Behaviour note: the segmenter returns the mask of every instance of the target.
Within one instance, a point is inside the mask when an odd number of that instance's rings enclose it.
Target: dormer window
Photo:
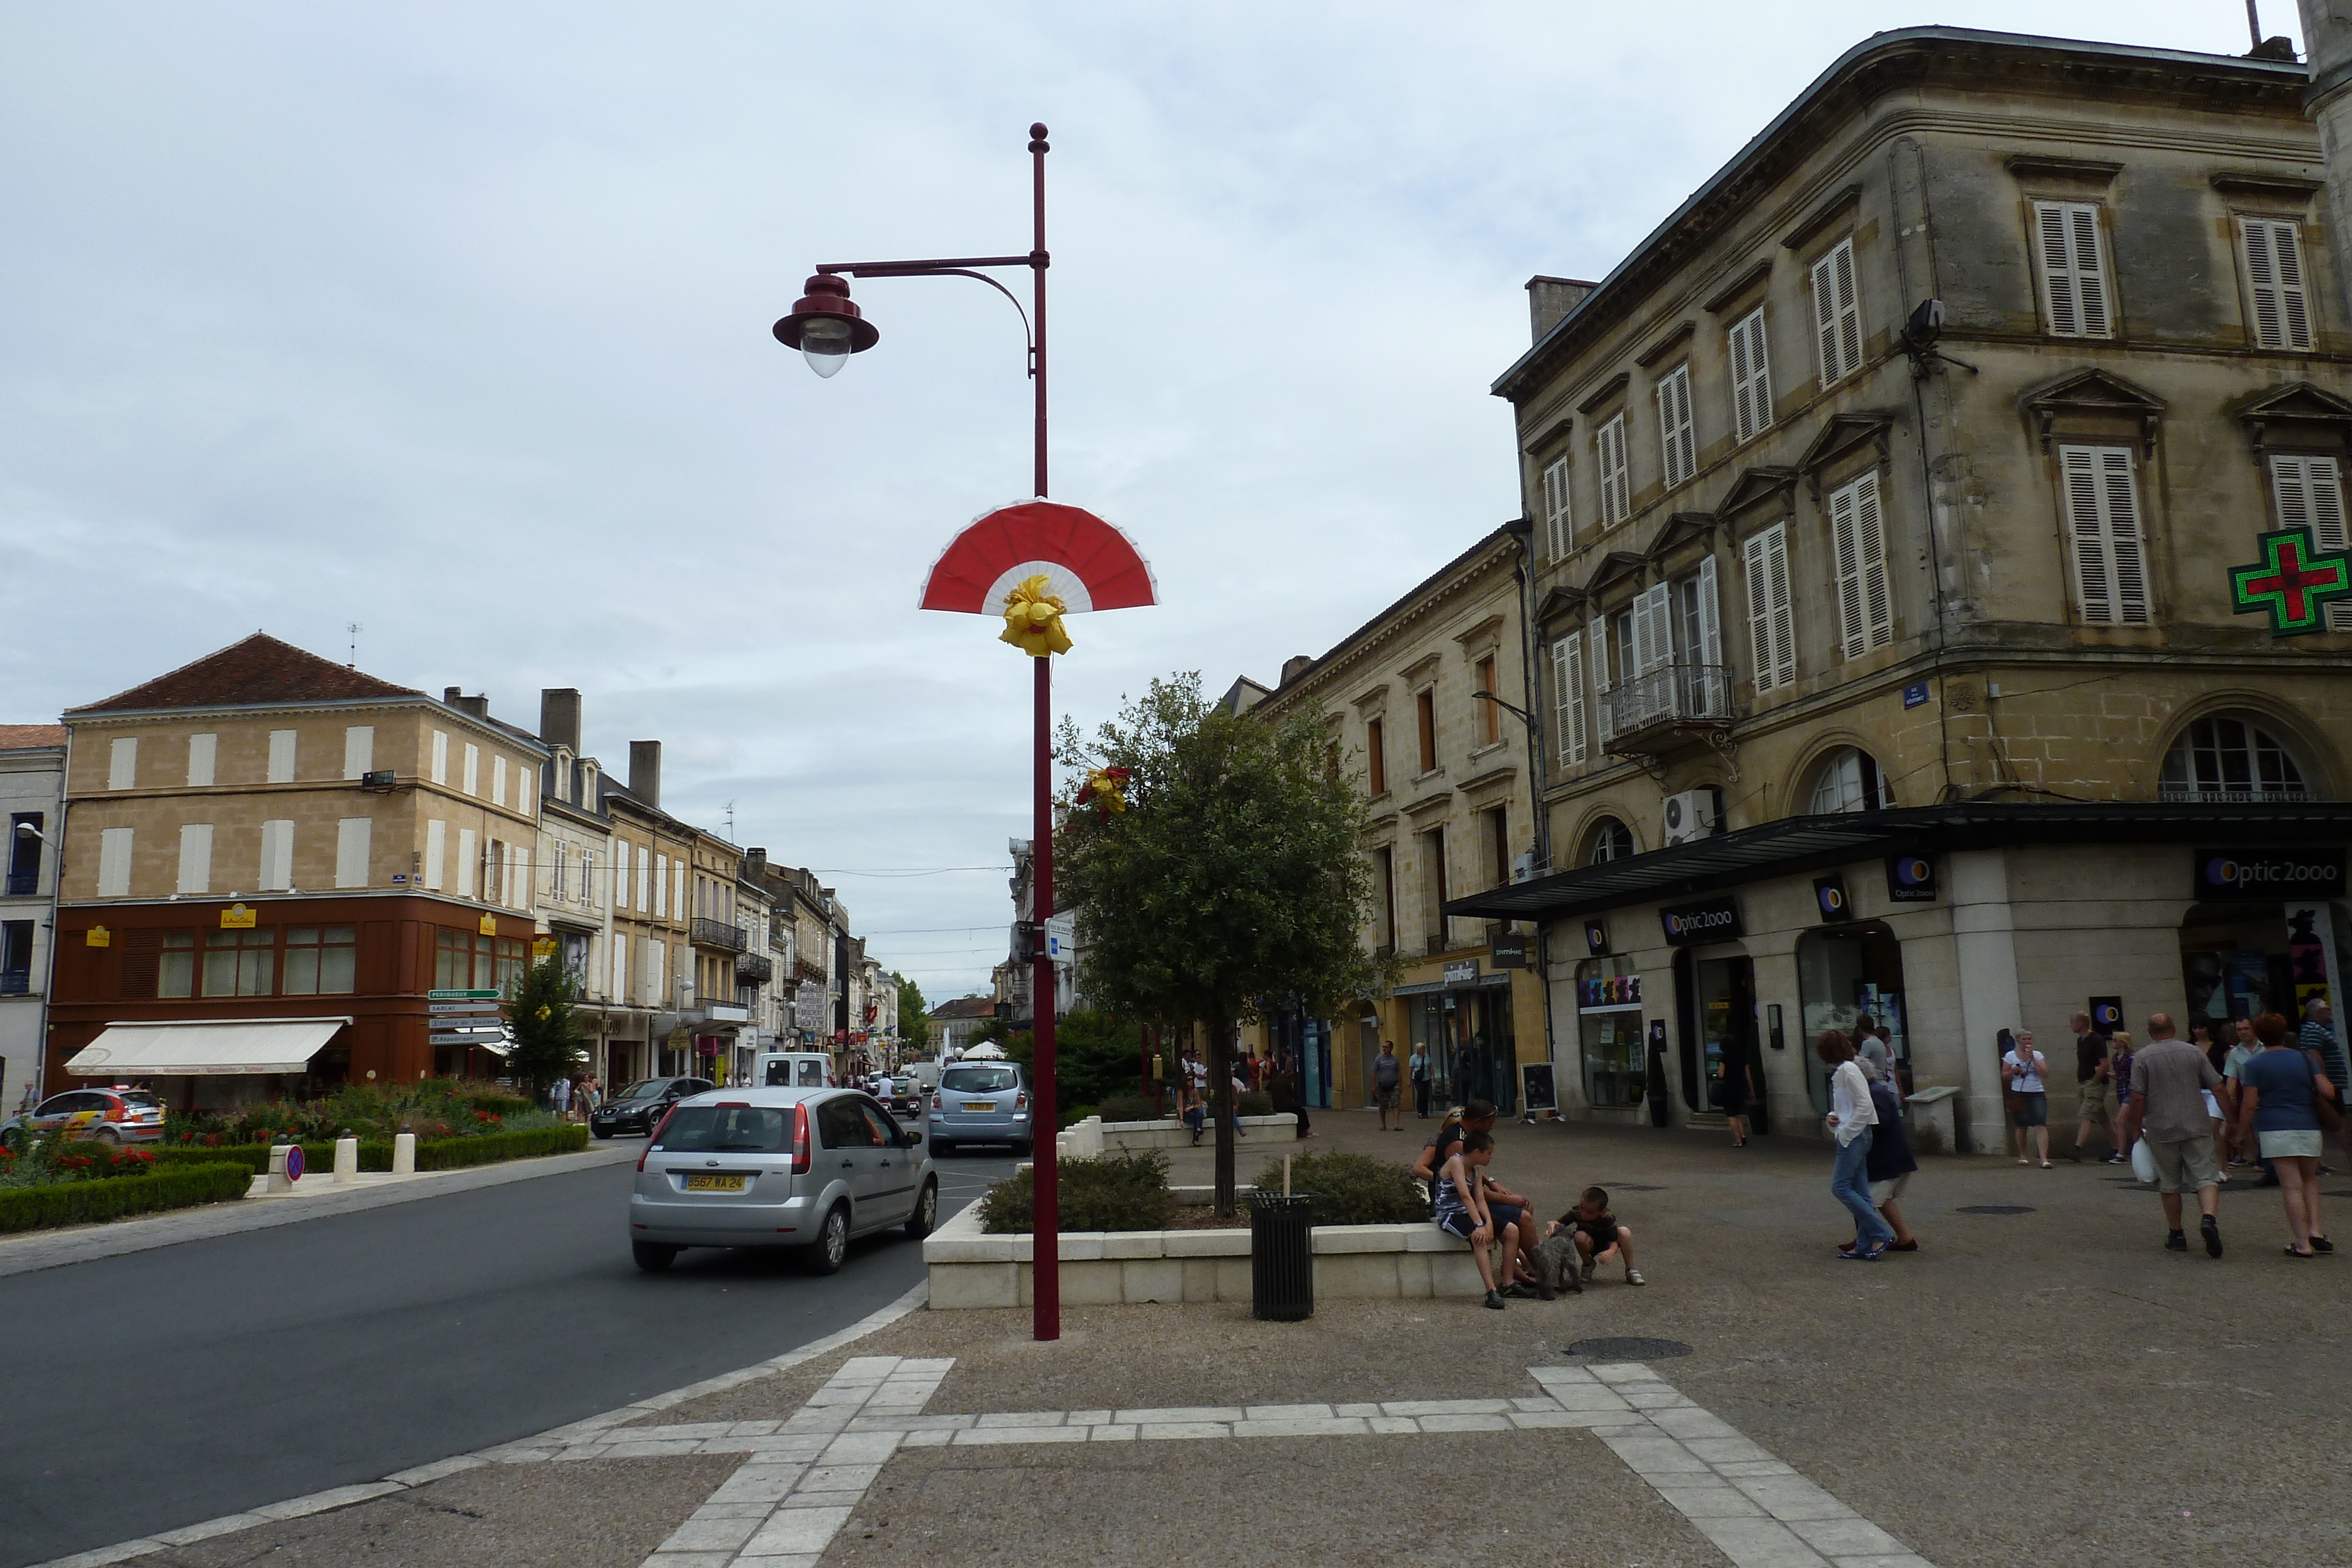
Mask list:
[[[568,803],[573,800],[572,789],[574,759],[571,751],[567,747],[559,746],[554,748],[551,771],[552,793],[555,799]]]

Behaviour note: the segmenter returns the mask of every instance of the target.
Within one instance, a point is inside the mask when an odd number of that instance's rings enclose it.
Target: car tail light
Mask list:
[[[659,1142],[668,1121],[675,1114],[676,1105],[666,1110],[659,1122],[654,1125],[648,1136],[646,1148],[641,1154],[635,1168],[641,1173],[645,1168],[646,1158]]]
[[[1018,1111],[1025,1111],[1028,1104],[1028,1097],[1024,1090],[1017,1093],[1014,1109]]]
[[[792,1153],[792,1173],[807,1174],[813,1167],[812,1145],[807,1104],[803,1102],[795,1105]]]
[[[941,1096],[935,1092],[931,1097],[931,1109],[935,1111],[943,1111],[943,1104]]]

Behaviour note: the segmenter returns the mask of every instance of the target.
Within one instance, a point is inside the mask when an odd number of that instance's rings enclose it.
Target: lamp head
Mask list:
[[[858,307],[850,300],[847,280],[836,275],[820,273],[807,279],[804,296],[795,303],[792,312],[773,324],[772,333],[781,343],[801,350],[813,371],[824,378],[836,373],[849,355],[871,348],[878,340],[878,330],[864,319]]]

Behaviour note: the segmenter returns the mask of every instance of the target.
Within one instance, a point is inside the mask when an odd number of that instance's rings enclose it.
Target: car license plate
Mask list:
[[[729,1175],[689,1175],[684,1179],[687,1191],[711,1191],[740,1192],[745,1190],[748,1177],[740,1174]]]
[[[996,1107],[994,1101],[966,1101],[961,1108],[966,1112],[988,1113],[995,1111]]]

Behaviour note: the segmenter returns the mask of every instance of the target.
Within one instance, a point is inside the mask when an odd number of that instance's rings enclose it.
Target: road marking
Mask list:
[[[925,1415],[924,1408],[954,1363],[952,1359],[853,1358],[788,1419],[630,1428],[549,1458],[612,1458],[673,1453],[744,1453],[746,1463],[646,1559],[643,1568],[813,1568],[889,1458],[901,1448],[1337,1436],[1412,1436],[1487,1430],[1588,1429],[1739,1568],[1934,1568],[1931,1563],[1637,1363],[1529,1367],[1543,1395],[1532,1397]]]

